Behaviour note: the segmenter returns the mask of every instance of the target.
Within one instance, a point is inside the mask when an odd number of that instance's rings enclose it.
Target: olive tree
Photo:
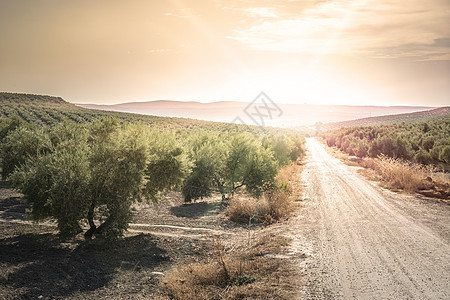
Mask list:
[[[440,153],[439,159],[444,162],[448,164],[450,164],[450,145],[448,145],[443,147]]]
[[[191,159],[194,165],[189,175],[184,182],[183,187],[183,194],[187,202],[210,195],[211,191],[215,188],[221,193],[223,203],[239,189],[244,187],[252,194],[259,195],[258,188],[268,181],[273,180],[277,171],[278,163],[274,157],[272,150],[264,148],[259,140],[254,135],[241,133],[232,135],[223,135],[216,136],[203,133],[193,141],[191,155]]]
[[[226,194],[222,180],[222,176],[224,168],[224,162],[227,152],[227,144],[222,138],[214,134],[201,131],[192,135],[192,136],[188,142],[190,150],[189,153],[189,158],[193,165],[189,174],[183,183],[182,192],[186,202],[190,202],[193,200],[206,197],[210,195],[212,190],[212,187],[215,186],[220,190],[224,201]]]
[[[20,126],[5,136],[1,145],[1,155],[2,177],[5,179],[20,165],[24,163],[29,157],[35,157],[39,154],[49,152],[51,143],[43,128],[36,128],[29,126]]]
[[[15,169],[11,176],[13,185],[21,191],[32,205],[31,216],[36,220],[55,218],[62,237],[71,238],[82,231],[83,224],[87,223],[89,228],[84,235],[88,239],[95,235],[112,239],[122,235],[131,219],[131,206],[134,201],[145,199],[156,201],[160,193],[180,183],[186,169],[181,150],[174,141],[161,142],[165,137],[160,137],[156,131],[149,134],[143,125],[120,125],[115,119],[107,119],[88,126],[74,125],[60,125],[49,130],[44,140],[49,141],[48,150],[29,157]],[[10,147],[19,147],[12,144],[21,141],[9,139]]]

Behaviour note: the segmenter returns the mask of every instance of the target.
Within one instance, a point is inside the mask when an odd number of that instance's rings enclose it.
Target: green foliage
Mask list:
[[[86,123],[90,123],[107,118],[115,118],[121,123],[141,123],[149,125],[154,129],[167,130],[177,129],[181,135],[193,129],[203,129],[210,132],[251,132],[257,134],[264,134],[269,131],[277,132],[279,130],[274,129],[238,124],[232,124],[216,122],[209,122],[191,119],[161,117],[128,113],[87,109],[75,105],[67,102],[59,97],[55,97],[38,95],[9,93],[0,92],[0,118],[8,118],[15,117],[25,123],[40,126],[53,126],[65,121],[71,121],[79,124]],[[0,133],[1,135],[2,122],[0,122]]]
[[[443,147],[440,153],[439,158],[440,160],[446,162],[444,163],[450,164],[450,145],[447,145]]]
[[[335,146],[347,153],[353,155],[360,157],[376,157],[382,154],[389,157],[412,161],[424,164],[429,164],[450,163],[446,158],[446,152],[450,144],[450,119],[443,119],[417,123],[403,123],[390,125],[348,128],[332,131],[322,135],[329,146]]]
[[[414,159],[417,163],[424,164],[429,164],[432,162],[432,158],[430,154],[426,151],[422,149],[418,150],[420,151],[417,151],[414,157]]]
[[[31,205],[31,217],[37,220],[56,219],[62,238],[69,238],[81,232],[83,223],[88,223],[90,227],[84,237],[101,236],[112,239],[121,236],[126,229],[131,217],[130,209],[134,201],[146,200],[157,202],[163,193],[180,188],[187,202],[208,196],[218,190],[224,201],[240,188],[255,196],[260,196],[263,186],[270,185],[280,168],[295,160],[304,153],[304,138],[296,132],[289,130],[203,121],[90,110],[75,106],[57,97],[4,93],[0,93],[0,145],[2,176],[10,179],[15,187],[20,190]]]
[[[230,192],[234,192],[239,186],[244,185],[247,176],[254,156],[254,153],[257,149],[258,145],[253,136],[249,134],[240,134],[232,137],[230,141],[227,156],[225,160],[225,169],[224,180],[227,185]]]
[[[296,159],[301,155],[297,155],[294,142],[292,140],[281,135],[276,135],[274,134],[269,136],[265,139],[263,143],[266,148],[272,150],[274,157],[278,163],[279,166],[284,166]]]
[[[161,144],[154,144],[155,140],[170,142],[165,135],[151,141],[146,138],[145,127],[137,125],[120,125],[115,119],[107,119],[88,126],[65,123],[46,130],[21,127],[9,135],[3,148],[3,167],[16,164],[13,172],[9,172],[13,185],[21,191],[32,206],[31,215],[36,221],[51,217],[56,219],[62,237],[69,238],[81,232],[81,221],[86,220],[91,226],[85,237],[89,238],[94,234],[112,239],[122,235],[131,217],[131,203],[145,197],[155,201],[158,194],[180,183],[186,168],[183,161],[179,160],[182,150],[171,145],[171,149]]]
[[[238,276],[237,281],[236,279],[235,285],[239,286],[252,283],[252,282],[256,281],[256,277],[254,275],[250,274],[245,274]]]
[[[105,221],[97,228],[95,232],[109,238],[113,238],[122,234],[131,218],[130,208],[133,201],[139,200],[144,184],[144,173],[147,166],[147,148],[143,139],[139,138],[139,129],[125,126],[119,127],[116,120],[110,119],[104,120],[106,121],[94,123],[89,139],[90,154],[88,159],[90,164],[91,178],[90,186],[91,190],[90,194],[92,198],[91,204],[94,208],[90,211],[91,215],[96,207],[101,207],[103,210],[103,217],[106,217]]]
[[[274,158],[273,151],[260,147],[254,151],[248,165],[247,164],[246,176],[244,179],[247,191],[251,194],[258,197],[260,196],[262,191],[261,188],[265,183],[272,182],[277,174],[279,167],[279,161]]]
[[[16,116],[12,116],[14,117],[4,119],[0,119],[0,143],[3,141],[8,134],[16,129],[25,123],[23,120]]]
[[[2,167],[2,177],[7,178],[15,169],[17,167],[24,163],[28,159],[49,151],[51,146],[51,143],[47,134],[45,134],[45,130],[41,128],[35,128],[27,126],[23,126],[13,131],[8,135],[5,138],[2,144],[1,151],[2,159],[1,163]]]
[[[258,136],[247,133],[231,134],[209,135],[202,131],[191,140],[191,149],[190,158],[194,164],[191,172],[184,182],[183,191],[184,198],[187,202],[210,195],[214,187],[222,194],[223,202],[227,199],[229,194],[234,194],[238,189],[245,188],[247,192],[258,197],[262,193],[260,188],[264,183],[273,181],[279,168],[298,158],[297,153],[303,154],[302,139],[296,140],[297,136],[292,134],[292,138],[286,135],[275,136],[271,134],[266,136]]]
[[[189,158],[193,164],[190,174],[184,181],[182,190],[185,201],[190,202],[193,200],[209,196],[211,194],[213,185],[217,187],[221,193],[224,200],[226,194],[224,178],[225,174],[225,162],[228,155],[228,143],[224,141],[224,137],[219,136],[218,134],[208,133],[204,131],[200,131],[192,134],[188,141],[189,153]]]
[[[149,149],[149,161],[145,170],[145,174],[146,184],[144,188],[144,195],[154,202],[157,202],[159,194],[170,190],[181,185],[188,171],[189,164],[186,156],[179,141],[178,142],[175,135],[172,131],[162,133],[154,131],[150,131],[147,141]]]

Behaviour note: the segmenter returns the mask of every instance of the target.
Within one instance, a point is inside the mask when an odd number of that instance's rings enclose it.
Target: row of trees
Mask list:
[[[200,132],[199,134],[193,135],[188,139],[189,148],[188,155],[193,164],[191,172],[184,182],[182,190],[184,197],[187,202],[210,195],[211,191],[215,188],[221,193],[223,201],[227,201],[227,194],[234,194],[240,187],[245,187],[248,192],[257,197],[261,195],[261,188],[264,184],[273,180],[279,168],[295,160],[303,154],[303,139],[299,136],[288,137],[283,135],[269,135],[259,138],[249,133],[236,134],[226,137],[222,135]]]
[[[416,123],[404,123],[391,125],[360,127],[347,128],[329,132],[323,135],[328,145],[337,147],[348,154],[360,157],[376,157],[382,154],[389,157],[398,158],[423,164],[450,164],[450,120],[445,119]]]
[[[2,177],[10,179],[14,187],[20,190],[31,205],[31,217],[36,220],[51,218],[56,220],[62,237],[69,238],[82,232],[83,224],[89,225],[84,237],[100,236],[114,238],[123,234],[131,217],[131,206],[134,201],[148,200],[156,202],[164,192],[177,188],[181,190],[187,202],[207,196],[216,190],[221,193],[223,201],[240,188],[258,197],[264,183],[272,181],[280,167],[289,163],[302,154],[303,141],[301,137],[290,134],[270,134],[234,133],[200,130],[188,131],[158,130],[143,124],[130,123],[122,124],[116,119],[108,118],[94,123],[78,124],[66,121],[54,127],[32,126],[15,119],[0,123]]]
[[[63,123],[55,127],[41,127],[21,126],[9,133],[2,142],[2,176],[11,179],[12,184],[24,194],[27,201],[32,205],[31,216],[36,220],[51,218],[56,219],[61,235],[68,238],[82,232],[82,221],[89,223],[89,230],[85,233],[86,239],[98,234],[109,238],[120,236],[126,228],[131,216],[130,209],[132,202],[143,198],[155,200],[160,192],[171,188],[180,183],[186,169],[180,158],[181,153],[175,140],[170,141],[170,135],[157,140],[148,137],[153,132],[143,130],[146,127],[135,125],[120,125],[114,118],[100,122],[96,122],[91,125],[76,125],[72,123]]]
[[[165,130],[170,129],[181,130],[204,129],[209,131],[232,132],[243,132],[264,133],[271,129],[252,126],[215,122],[207,122],[199,120],[182,118],[172,118],[138,114],[108,111],[86,109],[65,101],[58,97],[0,92],[0,127],[2,119],[16,117],[27,123],[39,126],[54,126],[61,122],[66,120],[81,124],[88,123],[110,117],[116,118],[123,122],[141,122]]]

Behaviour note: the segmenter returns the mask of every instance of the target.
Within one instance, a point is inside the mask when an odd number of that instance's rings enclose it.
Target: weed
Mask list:
[[[390,158],[385,156],[381,156],[376,159],[371,158],[363,160],[360,165],[367,169],[374,170],[368,174],[373,179],[377,179],[383,182],[388,188],[399,189],[409,192],[416,192],[422,190],[435,188],[435,186],[446,187],[450,185],[449,180],[439,174],[434,167],[430,165],[426,166],[412,163],[398,159]]]
[[[256,277],[254,275],[248,274],[243,274],[245,275],[238,276],[238,277],[235,283],[238,287],[239,286],[251,283],[255,281],[256,281]]]
[[[281,259],[268,255],[274,251],[282,251],[281,244],[276,241],[277,237],[264,237],[258,240],[254,247],[243,250],[230,250],[226,251],[221,242],[216,241],[213,245],[214,250],[212,256],[206,257],[200,261],[180,265],[167,275],[162,282],[166,295],[172,299],[193,299],[197,300],[204,299],[291,299],[294,292],[290,283],[291,278],[286,275],[290,272],[286,267],[286,263]]]

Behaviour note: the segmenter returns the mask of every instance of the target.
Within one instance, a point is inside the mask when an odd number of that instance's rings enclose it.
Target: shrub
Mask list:
[[[294,209],[294,205],[287,187],[285,186],[275,186],[269,185],[270,187],[265,188],[261,198],[248,197],[238,196],[231,199],[226,211],[227,214],[230,219],[236,222],[243,223],[247,223],[253,221],[257,222],[272,223],[284,218],[290,215]]]
[[[369,159],[362,162],[363,167],[372,169],[378,174],[380,179],[390,187],[396,189],[401,189],[409,192],[413,192],[430,187],[430,182],[426,180],[426,178],[432,176],[432,169],[428,167],[423,166],[406,162],[399,159],[395,159],[382,156],[378,159]]]
[[[170,296],[176,299],[210,299],[217,288],[223,289],[229,287],[227,289],[253,283],[257,278],[251,273],[261,272],[255,262],[247,259],[244,255],[227,255],[222,244],[216,242],[213,249],[214,257],[200,262],[190,263],[177,268],[167,275],[164,279],[163,283],[165,289]]]
[[[414,157],[414,160],[418,163],[426,165],[431,163],[432,159],[431,154],[424,150],[419,150]]]
[[[356,152],[355,150],[355,155],[360,158],[367,156],[368,152],[368,146],[364,143],[361,141],[359,141],[357,145]]]
[[[294,296],[286,290],[286,286],[289,281],[286,260],[268,255],[274,253],[279,252],[289,244],[286,238],[264,236],[257,239],[252,247],[244,250],[236,250],[244,248],[233,246],[234,250],[224,248],[219,242],[214,243],[213,248],[209,253],[213,253],[212,257],[203,257],[200,261],[179,265],[166,275],[162,281],[163,288],[171,299],[192,299],[197,300],[206,299],[290,299]],[[274,277],[276,280],[277,288],[274,284]]]
[[[259,199],[252,197],[236,196],[229,200],[231,201],[227,207],[226,212],[227,215],[232,221],[245,224],[254,221],[263,221],[270,211],[269,206],[267,199],[263,198]]]
[[[422,148],[427,151],[429,151],[432,147],[433,149],[434,143],[434,138],[430,136],[431,137],[427,137],[422,140]]]
[[[444,163],[450,164],[450,145],[446,145],[448,146],[443,147],[440,153],[439,158],[440,160],[446,162]]]
[[[19,117],[15,116],[10,118],[4,119],[0,119],[0,142],[2,142],[9,133],[24,125],[25,122],[20,119]]]

